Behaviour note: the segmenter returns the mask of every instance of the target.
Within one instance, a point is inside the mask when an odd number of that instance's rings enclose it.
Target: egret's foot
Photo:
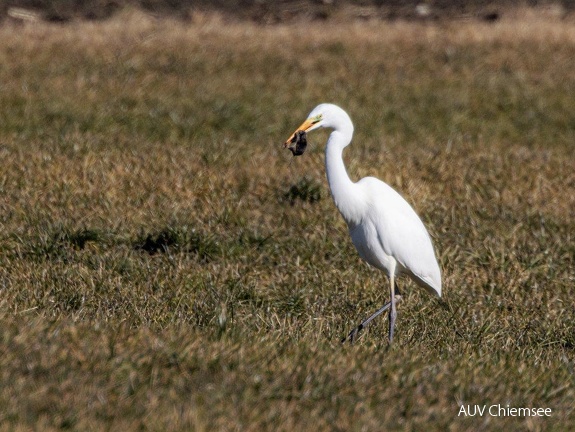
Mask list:
[[[341,343],[344,343],[349,340],[350,344],[354,344],[353,343],[355,339],[358,334],[364,327],[363,323],[362,323],[351,331],[347,336],[341,339]]]

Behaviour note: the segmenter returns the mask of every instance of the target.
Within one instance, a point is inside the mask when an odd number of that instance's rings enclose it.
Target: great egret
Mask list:
[[[389,342],[392,343],[396,316],[396,304],[401,298],[396,286],[395,277],[406,275],[433,295],[441,296],[441,275],[430,237],[420,218],[404,198],[387,184],[373,177],[366,177],[355,183],[348,177],[342,157],[343,149],[350,144],[354,129],[351,119],[344,110],[334,104],[321,104],[312,110],[307,119],[283,145],[287,147],[299,140],[306,133],[321,127],[333,129],[326,144],[325,159],[327,178],[334,202],[347,224],[352,241],[361,258],[371,265],[385,272],[390,281],[390,301],[352,330],[342,342],[348,339],[352,342],[360,330],[380,314],[389,309]]]

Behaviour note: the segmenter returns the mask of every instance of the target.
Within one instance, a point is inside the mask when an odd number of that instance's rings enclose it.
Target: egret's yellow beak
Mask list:
[[[297,132],[302,131],[306,132],[310,129],[317,123],[319,122],[320,118],[321,117],[311,117],[313,118],[309,118],[300,125],[283,145],[285,149],[286,148],[291,144]]]

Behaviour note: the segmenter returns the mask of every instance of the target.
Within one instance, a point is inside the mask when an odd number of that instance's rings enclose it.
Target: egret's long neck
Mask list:
[[[348,225],[354,226],[360,222],[364,200],[362,200],[360,188],[349,178],[342,158],[343,149],[350,143],[353,130],[352,126],[350,131],[334,130],[330,136],[326,148],[325,160],[327,177],[332,195],[336,205]]]

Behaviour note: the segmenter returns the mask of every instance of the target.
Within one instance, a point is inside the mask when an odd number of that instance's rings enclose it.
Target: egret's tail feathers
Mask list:
[[[440,297],[442,296],[442,288],[441,279],[437,280],[428,276],[419,276],[414,274],[410,274],[411,278],[420,286],[424,288],[432,295]]]

